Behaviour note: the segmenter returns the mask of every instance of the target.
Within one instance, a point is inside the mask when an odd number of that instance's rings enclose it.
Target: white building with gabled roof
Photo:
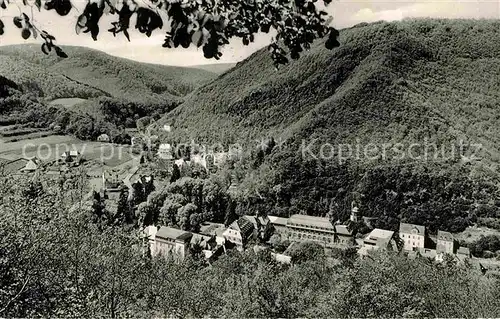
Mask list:
[[[403,249],[409,251],[413,251],[424,250],[425,246],[426,233],[425,226],[418,225],[405,223],[400,223],[399,234],[400,238],[404,243]]]

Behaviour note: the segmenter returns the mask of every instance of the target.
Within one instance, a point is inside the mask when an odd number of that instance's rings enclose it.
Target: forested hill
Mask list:
[[[180,106],[165,116],[164,121],[173,123],[182,136],[188,135],[198,140],[221,141],[232,141],[258,138],[269,135],[300,139],[324,138],[331,143],[352,142],[358,139],[363,143],[396,142],[407,143],[425,139],[445,143],[458,139],[482,143],[487,152],[484,156],[497,160],[500,134],[500,81],[500,21],[450,20],[409,20],[400,22],[366,24],[343,30],[340,38],[341,46],[333,51],[325,49],[323,43],[316,43],[303,57],[276,71],[266,49],[257,52],[211,83],[198,89]]]
[[[232,174],[238,178],[236,191],[243,213],[262,211],[282,216],[298,213],[323,216],[330,214],[334,221],[348,217],[351,201],[356,197],[363,215],[378,217],[379,227],[396,230],[400,220],[425,225],[433,232],[437,230],[461,231],[474,223],[488,225],[489,218],[500,218],[500,192],[498,186],[499,169],[500,119],[500,21],[478,20],[438,20],[433,19],[363,24],[341,31],[339,48],[328,51],[320,41],[300,58],[276,71],[267,50],[257,52],[215,80],[191,93],[182,104],[164,116],[160,124],[167,123],[173,126],[171,139],[186,142],[192,139],[201,143],[229,143],[241,142],[252,155],[240,165],[241,171]],[[256,150],[255,140],[271,138],[278,144],[286,140],[284,145],[264,152]],[[300,151],[315,141],[310,151],[320,158],[320,145],[328,143],[322,160]],[[350,144],[353,153],[340,162],[339,149],[342,144]],[[422,157],[428,144],[427,159]],[[385,144],[390,148],[384,153]]]
[[[129,100],[145,102],[149,101],[158,102],[163,101],[179,103],[182,97],[197,87],[210,81],[216,77],[215,73],[198,69],[157,65],[137,62],[108,55],[99,51],[81,47],[66,46],[63,48],[69,57],[65,59],[58,58],[54,52],[48,56],[41,53],[39,45],[25,44],[26,45],[0,46],[0,74],[19,83],[30,81],[38,82],[48,100],[59,98],[88,98],[102,96],[110,96],[122,98]]]

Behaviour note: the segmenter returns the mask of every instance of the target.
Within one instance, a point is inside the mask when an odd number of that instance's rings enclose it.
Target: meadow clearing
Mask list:
[[[8,160],[15,160],[21,158],[31,158],[36,157],[43,161],[54,161],[60,158],[63,153],[67,151],[77,151],[83,155],[84,159],[88,162],[92,162],[107,167],[114,167],[125,163],[131,160],[134,155],[131,152],[131,147],[106,143],[82,141],[71,136],[63,135],[53,135],[44,137],[29,139],[24,139],[14,142],[0,142],[0,158]]]

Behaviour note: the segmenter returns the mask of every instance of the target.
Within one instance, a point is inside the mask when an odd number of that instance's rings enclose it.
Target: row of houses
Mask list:
[[[435,237],[429,235],[424,226],[405,223],[400,223],[399,232],[375,228],[368,235],[358,239],[348,225],[332,224],[328,218],[295,214],[287,218],[272,216],[242,216],[230,224],[227,228],[220,224],[211,224],[198,234],[186,235],[187,233],[165,227],[161,227],[159,231],[160,235],[159,240],[150,237],[151,251],[155,254],[174,252],[183,258],[192,243],[189,239],[194,237],[201,241],[207,258],[211,258],[227,248],[235,248],[242,251],[255,239],[268,240],[272,234],[279,234],[282,240],[286,239],[291,242],[314,241],[326,248],[340,248],[357,247],[359,256],[364,257],[374,250],[403,250],[410,256],[422,255],[443,262],[445,254],[461,260],[471,256],[468,248],[459,246],[451,233],[439,231]],[[355,220],[357,211],[352,211],[351,220]],[[170,234],[168,242],[163,234]],[[211,242],[215,244],[206,245]],[[178,236],[174,238],[172,234]],[[169,245],[167,249],[165,245]]]
[[[229,248],[234,248],[241,251],[248,247],[249,243],[255,240],[268,240],[272,234],[277,233],[283,237],[292,241],[316,241],[327,247],[344,247],[353,246],[355,242],[352,232],[344,225],[333,225],[325,218],[302,215],[297,214],[287,218],[272,216],[252,216],[246,215],[238,218],[227,227],[221,224],[212,223],[202,229],[199,234],[195,234],[164,226],[158,228],[154,226],[149,226],[145,229],[145,233],[148,238],[152,255],[173,255],[177,258],[183,259],[193,244],[193,238],[202,245],[203,251],[208,260]]]
[[[437,261],[443,261],[446,254],[460,261],[471,257],[470,250],[466,247],[460,247],[452,234],[448,232],[438,230],[437,237],[430,236],[425,226],[406,223],[400,223],[399,231],[397,237],[394,231],[379,229],[372,230],[363,240],[358,251],[361,256],[366,256],[370,251],[379,249],[388,250],[396,250],[400,248],[405,251],[411,256],[419,255],[431,258]]]
[[[31,173],[37,171],[41,169],[45,166],[49,164],[36,157],[29,158],[19,158],[14,160],[8,161],[4,163],[4,167],[9,168],[9,171],[18,171],[22,173]],[[60,163],[71,163],[74,165],[78,165],[83,157],[78,151],[68,151],[63,153],[60,157],[58,161]]]
[[[172,145],[168,143],[164,143],[159,145],[157,153],[158,160],[163,163],[165,167],[171,168],[175,163],[180,168],[185,165],[197,164],[205,168],[207,171],[212,172],[221,167],[229,160],[233,159],[234,160],[238,159],[241,155],[241,151],[232,149],[228,152],[201,152],[194,154],[188,154],[188,157],[175,158],[174,153],[174,149]]]

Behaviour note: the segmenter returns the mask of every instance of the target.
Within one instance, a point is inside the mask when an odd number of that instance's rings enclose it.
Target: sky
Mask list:
[[[116,17],[104,15],[100,22],[101,30],[98,41],[93,41],[89,34],[76,35],[74,27],[78,15],[83,11],[86,0],[72,0],[75,7],[65,18],[60,17],[53,11],[43,10],[39,13],[36,7],[33,11],[33,17],[36,26],[47,31],[55,36],[59,45],[77,45],[97,49],[113,55],[143,62],[182,66],[216,63],[234,63],[240,61],[259,49],[269,44],[271,39],[271,35],[259,34],[253,43],[248,46],[243,46],[240,39],[236,39],[223,49],[223,56],[219,61],[212,59],[204,59],[202,50],[192,47],[185,49],[166,49],[161,46],[164,38],[165,28],[155,33],[149,38],[137,32],[131,32],[131,42],[127,41],[123,35],[119,35],[115,38],[107,31],[111,21],[115,21]],[[363,22],[372,22],[381,20],[390,21],[401,20],[405,18],[432,17],[437,18],[485,18],[500,19],[500,0],[414,0],[398,1],[390,0],[382,1],[360,0],[333,0],[326,10],[333,16],[333,26],[337,28],[344,28]],[[30,8],[22,6],[21,0],[12,0],[7,10],[0,10],[0,17],[5,25],[5,33],[0,38],[0,45],[27,43],[41,43],[40,40],[22,40],[19,29],[12,24],[12,18],[20,14],[21,10],[32,17]],[[27,0],[29,5],[35,0]]]

